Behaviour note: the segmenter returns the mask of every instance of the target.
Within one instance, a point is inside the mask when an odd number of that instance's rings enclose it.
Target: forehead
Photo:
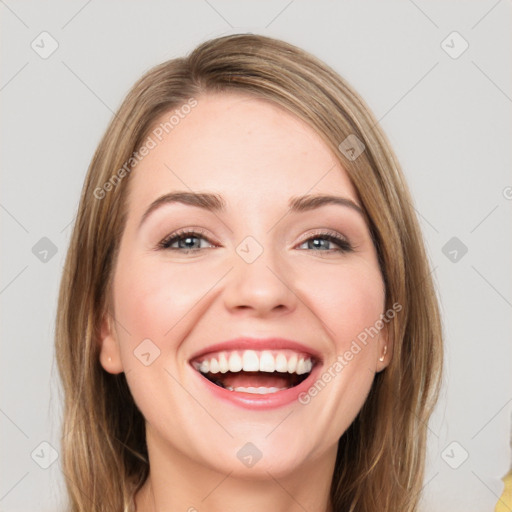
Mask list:
[[[348,176],[336,157],[318,134],[302,120],[271,102],[240,93],[224,92],[197,96],[197,104],[189,113],[174,117],[172,126],[168,121],[176,109],[162,115],[153,125],[164,133],[160,140],[151,134],[156,145],[138,164],[132,172],[129,198],[135,208],[140,203],[147,204],[160,195],[173,190],[216,191],[225,196],[228,202],[250,202],[261,206],[272,201],[287,202],[288,198],[295,195],[338,192],[356,201],[357,196]]]

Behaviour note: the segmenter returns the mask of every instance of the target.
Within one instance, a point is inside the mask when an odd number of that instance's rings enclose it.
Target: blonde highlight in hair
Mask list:
[[[90,164],[83,188],[61,282],[56,325],[56,355],[64,392],[64,415],[62,439],[62,464],[69,496],[69,512],[133,512],[135,494],[149,475],[144,419],[131,396],[124,374],[110,375],[99,364],[100,325],[105,316],[116,322],[112,309],[112,280],[125,220],[130,174],[137,171],[132,157],[162,114],[204,94],[235,91],[253,95],[279,105],[306,122],[321,136],[345,168],[363,205],[380,263],[386,291],[386,310],[399,303],[401,310],[386,326],[394,349],[389,367],[376,375],[368,397],[358,416],[339,440],[337,458],[331,486],[331,502],[334,511],[353,512],[412,512],[417,510],[423,480],[427,425],[439,392],[442,366],[442,336],[438,305],[421,234],[407,186],[391,146],[368,107],[347,82],[321,61],[290,44],[260,35],[237,34],[206,41],[185,58],[174,59],[154,67],[133,86],[106,131]],[[338,145],[352,134],[365,144],[365,149],[355,161],[344,157]],[[98,199],[97,191],[122,167],[126,175]]]

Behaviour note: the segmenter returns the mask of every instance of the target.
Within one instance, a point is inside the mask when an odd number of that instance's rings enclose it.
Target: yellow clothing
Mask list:
[[[503,492],[495,508],[495,512],[508,512],[512,511],[512,470],[510,470],[507,475],[503,479],[505,486]]]

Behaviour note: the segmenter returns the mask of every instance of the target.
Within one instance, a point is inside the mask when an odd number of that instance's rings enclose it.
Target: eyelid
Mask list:
[[[341,241],[345,241],[346,243],[351,244],[348,238],[340,233],[329,229],[320,229],[318,230],[314,230],[303,235],[301,237],[298,242],[299,244],[304,242],[315,236],[329,235]]]

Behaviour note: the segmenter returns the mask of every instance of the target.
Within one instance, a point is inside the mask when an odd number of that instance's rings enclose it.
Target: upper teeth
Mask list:
[[[299,375],[310,372],[312,368],[313,363],[310,357],[298,354],[291,351],[273,351],[265,350],[260,352],[253,350],[241,350],[243,351],[221,352],[214,355],[216,356],[207,356],[193,363],[195,368],[202,373],[214,373],[238,372],[242,371],[281,372],[295,373]]]

